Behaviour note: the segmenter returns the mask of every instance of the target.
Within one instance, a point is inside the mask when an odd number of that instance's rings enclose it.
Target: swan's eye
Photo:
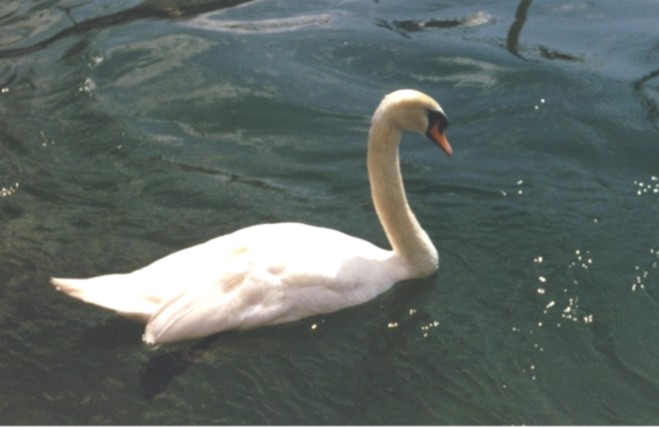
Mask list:
[[[449,124],[446,116],[442,112],[433,110],[429,110],[427,114],[428,114],[428,131],[435,126],[438,126],[439,130],[443,132],[447,129]]]
[[[452,153],[452,149],[445,134],[445,131],[448,126],[448,121],[445,115],[439,111],[434,110],[432,111],[428,111],[428,128],[426,132],[426,136],[443,150],[449,157]]]

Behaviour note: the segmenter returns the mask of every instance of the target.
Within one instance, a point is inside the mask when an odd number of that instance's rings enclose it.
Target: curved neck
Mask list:
[[[399,159],[399,145],[403,132],[380,115],[375,115],[369,134],[367,163],[372,196],[376,211],[394,252],[406,263],[409,269],[410,278],[427,276],[435,272],[438,267],[438,254],[436,249],[426,233],[421,227],[409,206],[406,197],[400,170]]]

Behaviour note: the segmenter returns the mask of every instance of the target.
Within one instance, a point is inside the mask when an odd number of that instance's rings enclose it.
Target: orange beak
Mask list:
[[[445,152],[448,156],[452,156],[452,149],[450,145],[448,140],[443,132],[439,129],[439,125],[437,124],[429,129],[426,135],[431,140]]]

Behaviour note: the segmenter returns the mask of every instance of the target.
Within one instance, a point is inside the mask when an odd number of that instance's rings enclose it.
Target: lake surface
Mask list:
[[[0,420],[4,424],[572,424],[657,424],[659,415],[659,10],[656,1],[364,1],[7,1],[0,5]],[[297,221],[335,228],[387,246],[371,204],[365,167],[365,142],[371,113],[385,93],[409,86],[433,95],[447,111],[454,154],[450,159],[418,135],[407,135],[402,145],[402,169],[411,206],[441,253],[440,272],[427,280],[404,283],[368,304],[330,315],[248,332],[223,334],[204,341],[154,349],[141,343],[142,327],[56,292],[48,282],[50,276],[83,277],[133,270],[171,252],[248,225],[266,222]]]

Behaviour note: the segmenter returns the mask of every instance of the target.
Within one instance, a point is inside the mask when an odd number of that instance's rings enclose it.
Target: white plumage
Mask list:
[[[403,129],[425,133],[450,155],[451,149],[444,135],[447,123],[442,108],[428,96],[414,90],[401,90],[385,97],[373,116],[368,145],[368,167],[374,204],[393,250],[381,249],[368,242],[331,229],[296,223],[263,224],[245,228],[169,255],[129,274],[116,274],[83,279],[51,279],[57,289],[81,300],[113,310],[122,315],[146,323],[144,341],[149,344],[167,343],[201,337],[227,330],[245,329],[297,320],[309,316],[331,312],[366,302],[392,287],[397,281],[428,276],[436,271],[438,266],[437,251],[408,206],[399,169],[398,147]]]

